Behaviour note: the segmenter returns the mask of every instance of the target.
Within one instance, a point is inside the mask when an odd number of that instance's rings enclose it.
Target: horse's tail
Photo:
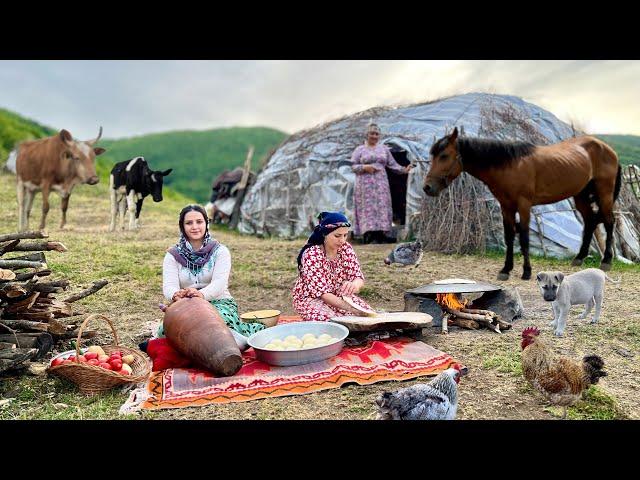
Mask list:
[[[619,195],[621,188],[621,184],[622,168],[620,164],[619,163],[618,168],[617,175],[614,190],[614,202],[616,201]]]

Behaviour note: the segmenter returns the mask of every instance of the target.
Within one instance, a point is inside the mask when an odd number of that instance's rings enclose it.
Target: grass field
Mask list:
[[[550,336],[551,307],[542,300],[534,281],[519,280],[520,262],[511,279],[502,284],[519,288],[527,314],[502,336],[486,330],[466,331],[452,328],[447,336],[430,329],[422,340],[450,354],[471,369],[460,385],[459,419],[551,419],[560,416],[560,410],[547,405],[544,399],[530,388],[520,373],[520,333],[527,325],[537,325],[556,352],[577,358],[594,352],[604,358],[609,375],[587,393],[585,400],[569,410],[569,418],[607,419],[640,418],[639,386],[640,318],[637,295],[640,285],[640,266],[614,265],[612,277],[622,276],[621,285],[607,284],[604,310],[597,326],[576,319],[580,309],[572,310],[565,336],[559,340]],[[139,231],[108,233],[109,209],[107,186],[102,183],[96,186],[80,186],[71,195],[67,229],[59,231],[59,198],[54,194],[47,228],[51,239],[62,241],[70,250],[65,253],[46,253],[55,278],[69,278],[74,292],[103,277],[111,282],[103,290],[78,302],[88,312],[106,314],[114,323],[124,345],[134,346],[149,334],[151,324],[160,319],[161,267],[164,251],[177,240],[177,213],[191,199],[169,192],[162,203],[144,202]],[[174,419],[370,419],[375,417],[374,398],[382,391],[420,382],[414,381],[345,387],[312,394],[198,408],[146,412],[132,418]],[[231,249],[233,266],[230,288],[242,311],[274,307],[292,315],[290,289],[297,275],[295,257],[303,242],[256,238],[218,229],[213,234]],[[461,256],[427,253],[419,269],[386,268],[382,261],[390,247],[382,245],[355,245],[367,282],[363,294],[374,307],[390,311],[403,309],[403,291],[439,278],[457,276],[493,282],[502,264],[502,255],[494,253],[483,256]],[[119,390],[89,399],[78,394],[74,386],[45,375],[29,374],[20,376],[6,376],[0,380],[0,419],[100,419],[119,418],[118,409],[128,394]],[[5,211],[0,221],[0,233],[17,230],[14,177],[3,173],[0,177],[0,203]],[[534,270],[560,269],[567,273],[578,270],[565,261],[538,259],[533,259]],[[111,335],[105,325],[97,325],[101,333],[95,343],[111,343]],[[40,196],[36,198],[32,226],[39,222]]]

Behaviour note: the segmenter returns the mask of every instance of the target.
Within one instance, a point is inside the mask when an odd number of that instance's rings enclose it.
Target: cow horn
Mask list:
[[[85,143],[91,144],[89,145],[94,145],[100,139],[102,135],[102,126],[99,127],[99,132],[97,137],[93,140],[91,140]]]

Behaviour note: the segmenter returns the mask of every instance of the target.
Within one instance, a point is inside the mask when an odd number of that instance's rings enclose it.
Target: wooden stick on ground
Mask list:
[[[0,256],[1,256],[5,253],[15,250],[16,246],[19,244],[20,240],[16,239],[0,245]]]
[[[19,251],[50,251],[65,252],[68,250],[66,246],[60,242],[46,241],[39,241],[41,242],[22,243],[12,250]]]
[[[40,269],[46,268],[46,264],[40,262],[36,262],[16,260],[0,260],[0,268],[10,269],[29,268],[42,268]]]
[[[14,233],[10,234],[0,235],[0,242],[3,242],[11,240],[20,239],[37,239],[48,238],[48,234],[41,231],[31,231],[29,232],[22,232]]]
[[[96,292],[108,284],[108,281],[103,279],[95,282],[92,286],[76,294],[64,299],[64,302],[71,303],[83,298]]]
[[[21,281],[28,280],[34,277],[35,276],[42,277],[51,275],[51,270],[47,269],[43,269],[45,270],[39,270],[34,272],[26,273],[19,273],[15,275],[15,280],[17,281]]]

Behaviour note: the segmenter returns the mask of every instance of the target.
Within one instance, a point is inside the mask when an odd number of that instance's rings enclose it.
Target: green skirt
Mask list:
[[[229,328],[247,337],[265,328],[265,325],[258,323],[246,323],[239,319],[237,302],[232,298],[230,299],[215,299],[210,302],[217,310],[221,317]],[[157,333],[157,338],[164,338],[164,331],[163,324],[161,324]]]

